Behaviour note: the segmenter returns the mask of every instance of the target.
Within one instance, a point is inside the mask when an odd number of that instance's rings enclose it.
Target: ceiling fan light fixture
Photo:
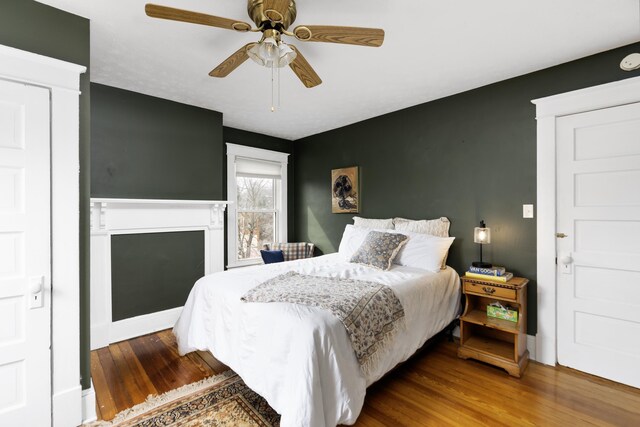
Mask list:
[[[260,50],[260,43],[257,43],[249,49],[247,50],[247,54],[251,60],[252,59],[257,64],[262,66],[266,66],[265,60],[261,57]]]
[[[283,42],[281,42],[279,48],[279,58],[278,67],[281,68],[285,67],[292,63],[297,57],[297,52],[290,47],[290,46]]]
[[[278,43],[275,38],[269,37],[254,46],[247,52],[250,58],[255,62],[260,65],[270,67],[273,63],[277,61],[279,57],[278,52],[279,52]]]
[[[262,59],[266,61],[276,61],[278,58],[279,49],[278,42],[274,37],[267,37],[260,43],[258,48],[259,50],[259,54]]]
[[[269,68],[275,67],[282,68],[287,66],[294,61],[298,53],[285,43],[272,38],[267,38],[260,43],[255,45],[247,51],[248,56],[255,62],[260,65]]]

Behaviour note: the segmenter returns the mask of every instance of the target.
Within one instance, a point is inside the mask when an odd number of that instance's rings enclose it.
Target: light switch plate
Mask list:
[[[532,204],[524,204],[523,207],[523,218],[534,218],[534,205]]]

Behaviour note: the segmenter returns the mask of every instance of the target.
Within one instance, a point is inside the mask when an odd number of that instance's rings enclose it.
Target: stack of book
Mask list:
[[[489,280],[506,283],[508,281],[513,278],[513,274],[506,271],[504,267],[495,266],[487,268],[470,266],[468,270],[464,276],[478,279]]]

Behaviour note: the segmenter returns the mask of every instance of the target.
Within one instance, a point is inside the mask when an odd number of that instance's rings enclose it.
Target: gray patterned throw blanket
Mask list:
[[[346,329],[357,359],[364,374],[368,374],[378,361],[375,355],[377,351],[391,344],[392,339],[400,326],[404,326],[404,310],[398,298],[390,287],[379,283],[347,279],[302,275],[295,272],[289,272],[271,279],[248,291],[240,300],[247,302],[283,302],[318,307],[329,311],[341,321]]]

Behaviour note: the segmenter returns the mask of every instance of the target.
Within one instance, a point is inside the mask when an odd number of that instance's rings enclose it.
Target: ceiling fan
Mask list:
[[[152,4],[147,4],[145,8],[146,14],[150,17],[205,25],[242,32],[263,32],[260,41],[249,43],[239,49],[208,74],[213,77],[225,77],[250,58],[259,64],[271,68],[281,68],[288,65],[307,88],[312,88],[322,83],[321,79],[297,48],[282,41],[282,35],[294,37],[301,41],[338,43],[374,47],[378,47],[383,44],[385,32],[381,29],[316,25],[297,26],[292,32],[287,30],[296,19],[297,11],[295,0],[248,0],[248,14],[256,25],[256,29],[246,22],[201,13]]]

